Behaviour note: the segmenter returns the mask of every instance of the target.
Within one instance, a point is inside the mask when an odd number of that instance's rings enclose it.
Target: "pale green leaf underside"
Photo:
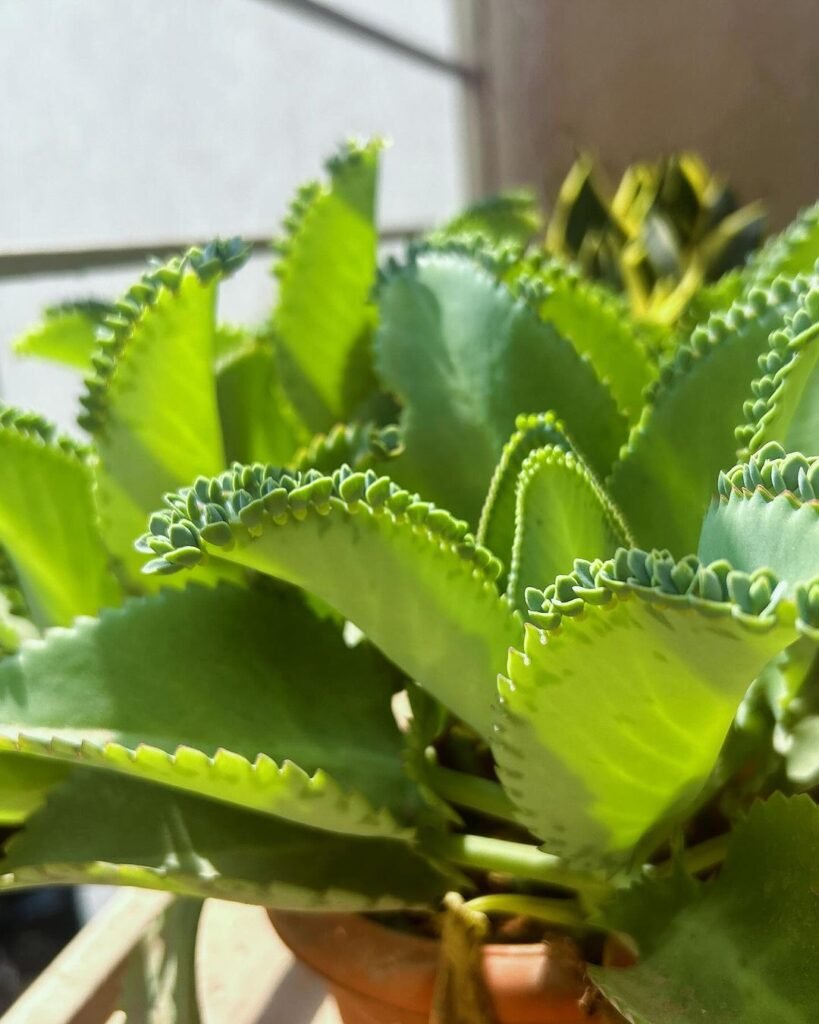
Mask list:
[[[498,569],[485,549],[481,549],[447,513],[420,502],[373,473],[352,475],[345,468],[330,478],[311,472],[304,478],[270,476],[265,466],[238,468],[218,481],[196,483],[203,494],[213,485],[221,497],[212,510],[200,503],[197,511],[187,491],[179,506],[198,516],[196,542],[210,555],[296,584],[316,595],[353,623],[397,665],[483,735],[488,735],[497,673],[502,666],[507,647],[520,637],[520,622],[497,592],[494,582]],[[160,556],[149,568],[163,573],[200,558],[196,549],[167,550],[176,546],[165,539],[180,511],[157,523],[162,537],[146,535],[140,542],[144,550],[154,549]],[[202,524],[210,516],[227,518],[210,526]]]
[[[134,600],[96,620],[82,620],[71,631],[56,631],[0,665],[0,749],[18,749],[50,760],[74,762],[123,773],[325,829],[368,835],[405,836],[421,800],[402,770],[403,741],[390,712],[390,699],[395,683],[392,670],[366,645],[348,649],[333,624],[317,620],[294,591],[250,590],[222,584],[214,588],[195,586]]]
[[[21,355],[43,358],[78,369],[86,370],[97,342],[97,331],[105,314],[112,308],[106,303],[89,300],[76,303],[70,303],[47,310],[42,323],[27,332],[14,343],[14,350]]]
[[[792,285],[781,280],[768,292],[755,291],[748,301],[740,300],[725,316],[717,315],[692,335],[692,344],[679,351],[634,430],[610,480],[609,490],[641,546],[664,546],[678,554],[696,549],[699,530],[719,471],[734,463],[736,454],[735,427],[742,419],[743,402],[751,392],[751,383],[757,375],[757,358],[766,350],[769,334],[782,326],[797,305],[797,293],[805,290],[804,282]]]
[[[70,780],[51,795],[47,803],[7,845],[7,856],[0,864],[0,888],[79,883],[126,885],[295,910],[375,911],[434,905],[452,883],[409,847],[390,840],[343,836],[327,832],[318,838],[314,829],[124,777],[76,769]]]
[[[544,841],[544,848],[580,866],[614,868],[627,862],[638,843],[653,829],[686,813],[706,782],[744,692],[768,660],[795,637],[795,632],[771,616],[765,629],[751,628],[731,615],[731,605],[696,600],[624,582],[603,606],[586,603],[581,617],[563,616],[558,630],[543,631],[527,625],[523,652],[511,651],[506,679],[500,681],[502,703],[494,749],[502,781],[528,827]]]
[[[0,541],[12,561],[33,618],[39,626],[70,623],[77,614],[94,614],[100,607],[117,603],[119,597],[118,588],[108,569],[108,556],[96,531],[89,468],[77,453],[33,432],[21,431],[11,424],[0,427]]]
[[[106,544],[132,575],[139,573],[139,560],[132,547],[158,497],[193,478],[198,473],[216,473],[226,464],[219,423],[213,367],[215,336],[216,279],[204,283],[194,271],[187,270],[175,290],[164,286],[133,324],[117,358],[106,389],[107,406],[101,427],[97,431],[98,464],[96,474],[96,494]]]
[[[379,292],[380,325],[376,337],[376,364],[382,380],[404,403],[403,425],[406,448],[394,471],[404,483],[476,524],[494,471],[518,415],[553,410],[563,421],[587,462],[598,472],[607,472],[625,436],[626,424],[607,388],[597,378],[592,368],[550,324],[543,323],[525,301],[518,299],[473,257],[457,252],[430,252],[416,256],[407,266],[390,270]]]
[[[608,924],[635,937],[642,955],[637,965],[626,969],[590,969],[594,980],[632,1024],[699,1024],[704,1021],[749,1024],[815,1024],[816,994],[819,989],[819,893],[817,889],[817,865],[819,861],[819,808],[807,797],[786,799],[778,795],[752,809],[747,820],[735,828],[725,863],[717,879],[705,885],[684,877],[640,884],[618,896],[606,912]]]
[[[352,145],[330,164],[331,184],[314,190],[297,202],[291,235],[280,244],[284,256],[275,269],[280,279],[279,298],[273,318],[285,389],[311,433],[323,431],[348,418],[362,397],[361,387],[370,382],[363,371],[369,361],[360,350],[373,317],[368,299],[375,279],[377,236],[374,220],[380,143],[376,141],[362,147]]]
[[[775,497],[759,489],[745,495],[733,492],[729,498],[720,497],[714,500],[704,521],[698,554],[702,561],[709,562],[721,558],[727,559],[734,568],[749,572],[759,568],[769,568],[782,580],[787,582],[787,591],[792,594],[796,585],[819,578],[819,501],[814,499],[803,503],[791,495],[781,494]]]
[[[555,447],[547,447],[531,453],[524,462],[517,485],[516,530],[510,576],[507,594],[515,607],[524,610],[526,606],[524,594],[528,586],[542,587],[561,573],[571,571],[576,558],[590,560],[608,557],[629,540],[622,521],[582,461],[569,452]]]

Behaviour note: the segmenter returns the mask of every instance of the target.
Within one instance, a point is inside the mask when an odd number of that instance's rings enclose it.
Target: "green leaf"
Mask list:
[[[109,884],[135,886],[203,898],[212,897],[291,910],[361,912],[434,907],[454,882],[408,846],[388,840],[344,836],[316,830],[134,779],[76,768],[70,779],[50,795],[47,802],[7,844],[5,860],[0,861],[0,889],[59,884]]]
[[[654,370],[648,356],[642,330],[633,319],[621,299],[607,289],[581,276],[579,271],[551,259],[535,275],[547,285],[546,295],[539,308],[542,319],[552,323],[564,338],[569,339],[579,353],[588,357],[598,376],[609,388],[621,411],[631,424],[638,418],[642,405],[642,393],[654,377]]]
[[[814,278],[810,289],[805,295],[787,326],[771,335],[768,351],[759,356],[758,363],[761,374],[751,385],[752,396],[742,407],[747,421],[735,431],[740,447],[740,457],[745,458],[768,441],[776,441],[788,450],[810,455],[819,455],[819,373],[816,368],[819,357],[819,282]]]
[[[572,567],[576,559],[591,560],[607,557],[623,544],[629,541],[628,533],[620,515],[580,458],[560,445],[533,451],[524,461],[517,485],[516,530],[507,595],[515,607],[526,611],[525,591],[527,587],[540,585]]]
[[[246,337],[243,342],[217,361],[216,376],[216,391],[226,462],[269,461],[280,465],[289,463],[302,441],[302,428],[279,382],[273,347],[262,338]]]
[[[260,465],[236,468],[214,481],[200,479],[195,486],[167,499],[167,509],[152,518],[152,531],[140,540],[141,550],[158,554],[145,571],[169,573],[194,564],[205,555],[235,563],[298,585],[316,595],[353,623],[397,665],[483,735],[488,735],[497,673],[508,645],[519,638],[520,622],[494,587],[500,564],[466,532],[465,524],[370,471],[354,474],[345,466],[328,478],[315,471],[291,476]],[[184,519],[197,547],[193,549],[179,528]]]
[[[698,327],[663,370],[657,385],[610,478],[609,490],[641,546],[667,546],[676,553],[696,549],[699,529],[720,470],[734,463],[736,455],[735,429],[755,374],[757,357],[766,350],[769,334],[784,324],[806,287],[804,280],[792,282],[779,279],[769,290],[754,289],[747,299],[733,305],[727,315],[715,314],[704,328]]]
[[[301,190],[285,224],[288,234],[275,245],[282,258],[274,269],[280,280],[279,297],[273,323],[285,391],[311,433],[326,431],[336,423],[348,419],[370,388],[368,337],[374,313],[368,299],[375,279],[377,239],[375,209],[380,141],[375,140],[361,146],[350,142],[328,165],[330,183],[326,187],[315,184]]]
[[[420,801],[402,768],[403,741],[389,708],[396,681],[394,671],[367,644],[349,649],[334,625],[311,614],[295,591],[267,588],[252,590],[224,583],[214,588],[193,586],[127,602],[121,609],[78,622],[72,630],[55,632],[0,665],[0,748],[113,770],[324,829],[407,838]]]
[[[816,993],[819,988],[819,897],[816,874],[819,861],[819,809],[808,797],[787,798],[777,795],[752,809],[746,821],[735,827],[724,866],[715,882],[699,883],[683,875],[641,883],[619,895],[605,911],[608,924],[633,936],[640,948],[640,962],[627,969],[591,967],[592,978],[631,1024],[699,1024],[704,1021],[756,1024],[812,1024],[816,1019]]]
[[[89,470],[83,451],[70,441],[57,435],[55,428],[39,416],[6,407],[0,409],[0,541],[13,564],[33,620],[39,626],[68,623],[77,615],[95,613],[100,607],[118,602],[118,588],[108,569],[108,556],[96,531]]]
[[[518,479],[523,465],[530,453],[547,446],[560,447],[568,451],[573,448],[566,434],[564,425],[551,413],[534,415],[523,415],[516,417],[516,431],[505,445],[491,481],[481,514],[477,534],[478,542],[485,545],[504,561],[505,569],[500,578],[501,584],[505,582],[511,560],[514,542]]]
[[[797,585],[819,578],[819,457],[806,458],[797,452],[787,455],[779,445],[771,442],[752,457],[748,463],[738,465],[720,477],[718,494],[713,500],[702,526],[698,555],[706,563],[723,557],[736,569],[748,572],[768,567],[786,586],[791,595]]]
[[[14,344],[15,351],[21,355],[43,358],[84,370],[90,366],[91,356],[97,344],[97,332],[102,327],[105,317],[114,312],[114,306],[109,303],[93,299],[70,301],[46,309],[43,322],[19,338]]]
[[[68,766],[49,763],[35,757],[14,755],[0,751],[0,826],[18,825],[27,818],[40,806],[49,790],[65,779],[70,770]]]
[[[37,629],[26,617],[16,614],[6,593],[0,588],[0,659],[6,656],[15,654],[24,640],[34,638],[37,634]]]
[[[133,539],[143,528],[148,514],[162,493],[176,488],[199,472],[216,474],[225,464],[213,368],[216,333],[216,283],[243,264],[250,250],[238,240],[212,243],[203,250],[195,249],[145,274],[117,306],[118,313],[106,320],[111,335],[100,343],[94,359],[96,374],[87,380],[87,391],[82,400],[87,412],[80,422],[96,436],[98,455],[96,494],[105,542],[128,573],[138,573],[138,561],[133,550]]]
[[[151,923],[139,943],[128,957],[118,1008],[125,1011],[127,1020],[150,1024],[200,1024],[196,985],[196,943],[200,916],[203,904],[201,900],[178,898]]]
[[[613,561],[576,564],[575,573],[561,577],[543,593],[527,591],[532,623],[526,627],[523,651],[511,650],[506,677],[500,680],[501,705],[493,748],[502,782],[519,809],[522,821],[544,841],[545,848],[581,868],[615,869],[652,850],[672,826],[690,812],[710,774],[744,692],[769,659],[795,638],[793,605],[781,599],[762,606],[754,574],[739,602],[728,593],[727,564],[704,567],[693,556],[676,563],[669,553],[619,549]]]
[[[792,276],[811,273],[819,257],[819,202],[803,209],[799,214],[779,235],[773,236],[753,258],[743,272],[745,279],[753,284],[769,285],[778,275]]]
[[[335,426],[327,435],[320,434],[313,438],[308,445],[299,450],[289,463],[295,471],[306,472],[311,468],[326,474],[346,464],[356,471],[362,471],[379,466],[403,453],[403,444],[399,428],[394,425],[379,427],[369,422]]]
[[[553,409],[565,423],[579,449],[594,470],[607,471],[625,434],[625,424],[607,388],[598,380],[590,366],[551,325],[542,322],[527,300],[514,297],[477,258],[457,252],[418,252],[405,267],[392,266],[379,289],[380,326],[376,336],[376,361],[380,376],[405,404],[402,423],[406,451],[395,467],[403,482],[475,523],[493,473],[518,415]]]
[[[495,243],[511,242],[525,245],[543,229],[542,218],[536,198],[531,191],[523,189],[502,192],[471,205],[434,234],[441,237],[478,234]]]

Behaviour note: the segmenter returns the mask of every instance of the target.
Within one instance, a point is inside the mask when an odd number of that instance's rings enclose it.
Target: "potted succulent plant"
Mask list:
[[[13,832],[0,867],[2,887],[83,882],[134,885],[266,905],[286,942],[331,981],[346,1021],[523,1021],[812,1022],[819,969],[819,810],[810,793],[819,778],[816,641],[819,637],[819,346],[819,209],[767,245],[726,289],[717,281],[699,296],[705,322],[667,333],[657,365],[657,333],[632,320],[622,299],[523,241],[533,224],[516,197],[473,210],[376,274],[375,193],[378,145],[348,146],[330,165],[330,181],[301,191],[278,251],[279,297],[269,322],[253,332],[223,325],[216,314],[217,287],[248,255],[240,242],[216,243],[148,271],[120,302],[55,309],[20,349],[89,365],[82,421],[91,443],[66,441],[39,417],[6,409],[0,418],[0,533],[7,581],[0,668],[0,813]]]

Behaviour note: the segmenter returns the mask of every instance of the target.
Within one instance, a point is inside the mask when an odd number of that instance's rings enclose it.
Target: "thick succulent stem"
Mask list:
[[[549,899],[524,895],[502,894],[495,894],[477,897],[464,905],[465,909],[486,914],[494,914],[524,916],[564,928],[579,929],[589,929],[589,924],[577,902],[569,899]]]
[[[480,813],[502,821],[518,824],[514,806],[498,783],[464,772],[457,771],[432,763],[426,769],[425,774],[426,780],[438,796],[451,803]]]

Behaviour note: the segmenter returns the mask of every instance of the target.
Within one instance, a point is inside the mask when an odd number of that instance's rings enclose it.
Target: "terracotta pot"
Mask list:
[[[344,1024],[428,1024],[438,959],[438,942],[389,929],[360,916],[270,911],[270,917],[278,933],[297,958],[323,977],[335,997]],[[585,989],[582,965],[555,944],[542,943],[513,945],[486,945],[483,949],[483,970],[499,1024],[609,1024],[617,1018],[608,1015],[602,1007],[592,1010],[581,1005]]]

